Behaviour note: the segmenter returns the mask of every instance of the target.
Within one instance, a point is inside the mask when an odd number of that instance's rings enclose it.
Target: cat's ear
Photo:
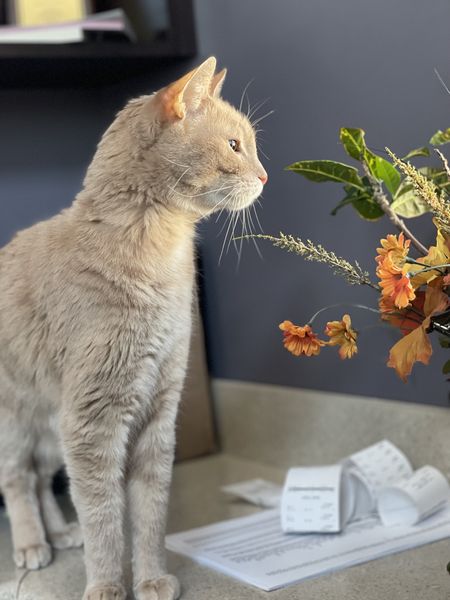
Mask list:
[[[214,75],[211,83],[209,92],[212,97],[220,97],[225,78],[227,73],[227,69],[225,68],[221,70],[221,71]]]
[[[203,102],[210,94],[210,89],[216,65],[216,58],[210,57],[198,67],[185,75],[181,78],[158,92],[155,99],[159,103],[163,118],[169,121],[174,121],[183,119],[188,112],[194,112],[198,110]]]

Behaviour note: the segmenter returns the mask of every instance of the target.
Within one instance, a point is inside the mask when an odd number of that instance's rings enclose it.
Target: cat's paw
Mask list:
[[[76,521],[68,524],[63,530],[56,532],[48,533],[49,540],[52,546],[57,549],[64,549],[81,547],[83,544],[83,540],[80,526]]]
[[[46,567],[51,562],[52,556],[51,547],[46,543],[22,548],[16,549],[13,555],[14,561],[17,567],[31,570],[35,570]]]
[[[94,584],[96,585],[89,586],[84,593],[83,600],[126,600],[126,592],[123,586],[119,584]]]
[[[178,580],[175,576],[168,574],[153,580],[146,581],[137,586],[135,594],[137,600],[177,600],[180,595],[180,586]]]

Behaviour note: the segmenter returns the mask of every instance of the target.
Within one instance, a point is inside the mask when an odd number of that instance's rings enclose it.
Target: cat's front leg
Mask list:
[[[164,542],[169,491],[171,479],[175,440],[175,420],[181,391],[173,389],[165,392],[158,397],[159,408],[142,432],[133,450],[129,470],[128,493],[132,531],[133,557],[133,573],[135,596],[137,600],[174,600],[179,597],[180,592],[179,583],[175,576],[167,574]]]
[[[126,594],[122,581],[122,560],[124,545],[123,532],[124,500],[125,495],[124,472],[129,426],[125,408],[126,400],[97,385],[90,390],[84,390],[79,396],[66,399],[64,414],[61,425],[64,451],[68,473],[70,478],[71,495],[78,514],[84,541],[87,585],[83,600],[125,600]],[[110,383],[109,389],[115,386]]]

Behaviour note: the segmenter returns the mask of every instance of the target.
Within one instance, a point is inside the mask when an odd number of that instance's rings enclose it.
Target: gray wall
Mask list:
[[[341,196],[336,188],[329,184],[315,185],[282,170],[288,163],[305,158],[346,159],[338,143],[338,130],[341,125],[364,127],[373,149],[389,146],[401,153],[424,142],[434,130],[448,126],[450,101],[432,72],[435,65],[450,82],[448,30],[450,7],[445,0],[435,0],[427,6],[417,0],[363,0],[316,0],[306,3],[292,0],[196,0],[196,8],[201,56],[216,55],[221,65],[230,67],[224,96],[237,104],[246,83],[254,77],[249,93],[252,103],[270,97],[266,107],[277,111],[264,122],[263,149],[271,160],[262,157],[270,177],[258,214],[265,231],[272,234],[281,230],[321,242],[372,269],[374,249],[380,237],[393,230],[387,221],[369,225],[347,209],[333,219],[328,213]],[[403,385],[385,365],[388,349],[396,339],[394,330],[375,328],[361,336],[359,356],[343,363],[331,349],[315,359],[294,359],[282,347],[277,324],[285,318],[304,323],[322,305],[343,301],[375,304],[377,298],[368,290],[351,288],[330,274],[326,267],[310,264],[262,244],[263,261],[251,245],[245,247],[239,269],[233,249],[217,265],[224,232],[219,233],[223,222],[212,219],[201,227],[206,319],[211,368],[213,376],[442,404],[447,402],[447,385],[439,371],[445,356],[437,349],[431,368],[418,367],[408,385]],[[153,90],[190,67],[186,63],[157,71],[150,64],[148,77],[93,91],[0,91],[0,243],[5,243],[14,231],[50,214],[72,202],[98,138],[117,109],[132,95]],[[427,218],[416,224],[426,243],[432,241],[432,229]],[[349,309],[359,329],[377,320]],[[328,319],[340,317],[344,308],[329,312]]]

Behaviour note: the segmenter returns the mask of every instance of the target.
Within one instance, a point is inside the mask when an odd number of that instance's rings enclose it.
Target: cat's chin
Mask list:
[[[260,195],[264,186],[258,184],[258,188],[251,191],[247,191],[244,193],[237,195],[226,207],[227,210],[231,212],[238,212],[244,210],[252,205],[257,199]]]

